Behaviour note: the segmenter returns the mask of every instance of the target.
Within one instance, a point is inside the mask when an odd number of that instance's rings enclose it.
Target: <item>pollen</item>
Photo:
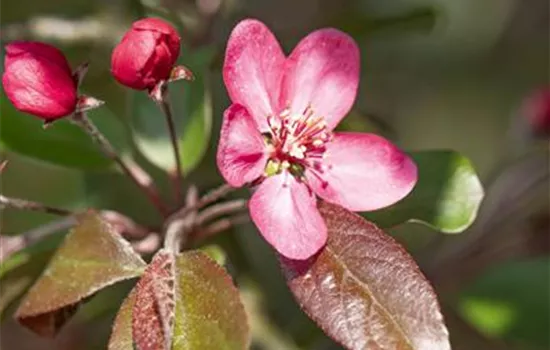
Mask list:
[[[264,134],[264,137],[270,157],[271,171],[266,171],[265,174],[273,174],[273,164],[277,164],[277,173],[284,171],[288,171],[294,175],[299,177],[303,176],[305,169],[309,168],[314,171],[319,171],[318,162],[323,159],[326,148],[325,145],[332,139],[332,134],[328,127],[324,117],[316,114],[310,105],[301,113],[291,112],[288,108],[284,110],[276,116],[268,116],[267,120],[270,132]]]

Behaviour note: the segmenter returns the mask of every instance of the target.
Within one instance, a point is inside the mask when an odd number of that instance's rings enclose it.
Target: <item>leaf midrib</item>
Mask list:
[[[383,314],[394,326],[402,336],[409,346],[411,350],[415,350],[411,342],[407,336],[401,325],[394,319],[389,311],[385,308],[383,304],[379,302],[366,283],[360,280],[347,266],[331,248],[327,245],[325,249],[329,252],[334,259],[345,272],[357,283],[365,288],[368,293],[371,297],[374,304],[378,305]]]

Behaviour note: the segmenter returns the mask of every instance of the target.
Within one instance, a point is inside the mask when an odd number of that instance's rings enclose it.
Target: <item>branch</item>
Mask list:
[[[0,246],[0,262],[2,261],[13,253],[39,241],[57,232],[70,229],[79,223],[75,214],[71,214],[60,219],[55,220],[22,233],[15,236],[8,236],[0,235],[0,240],[2,244]],[[130,218],[118,212],[105,210],[100,212],[101,217],[110,224],[114,226],[114,229],[127,239],[140,239],[132,244],[138,247],[137,251],[146,250],[146,240],[152,241],[150,237],[155,235],[160,242],[159,234],[152,232],[147,228],[138,224]]]
[[[191,212],[196,211],[222,198],[229,193],[236,189],[227,184],[224,184],[209,192],[202,197],[192,205],[187,205],[176,212],[168,219],[168,221],[187,216]]]
[[[154,185],[150,176],[140,167],[137,164],[133,163],[131,167],[126,164],[118,154],[112,145],[86,115],[84,112],[75,114],[72,118],[71,121],[83,129],[101,149],[104,154],[110,159],[117,163],[125,175],[133,181],[151,201],[162,215],[166,217],[168,213],[168,210],[162,201],[158,192]]]
[[[74,213],[68,210],[49,206],[39,203],[16,198],[11,198],[0,194],[0,208],[5,208],[5,207],[44,213],[56,215],[65,216],[74,215]]]
[[[209,207],[205,209],[198,215],[197,220],[197,225],[202,225],[206,222],[212,219],[220,217],[224,215],[231,214],[242,210],[246,208],[247,200],[241,199],[234,200],[217,204]]]
[[[168,95],[168,88],[166,82],[162,82],[159,88],[161,90],[160,95],[160,99],[153,98],[165,116],[168,128],[176,165],[175,174],[170,175],[175,175],[173,181],[175,189],[176,205],[181,204],[182,194],[183,171],[181,164],[181,156],[178,141],[174,118],[172,112]]]
[[[196,243],[211,237],[217,234],[227,230],[235,226],[248,222],[249,218],[247,214],[242,214],[227,218],[221,219],[212,223],[206,227],[197,229],[193,234],[190,240],[192,244],[196,244]]]

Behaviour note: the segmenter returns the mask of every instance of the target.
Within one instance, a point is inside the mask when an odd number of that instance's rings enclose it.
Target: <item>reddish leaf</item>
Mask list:
[[[139,282],[127,298],[121,307],[115,321],[109,345],[109,350],[133,350],[132,341],[139,350],[153,349],[158,350],[219,349],[236,350],[247,349],[249,344],[249,330],[245,312],[237,290],[225,270],[203,253],[196,251],[181,253],[175,260],[171,253],[161,249],[156,255]]]
[[[135,288],[136,294],[135,303],[133,308],[132,327],[132,331],[133,337],[138,349],[143,350],[171,350],[172,332],[174,322],[175,300],[175,259],[173,254],[165,250],[160,250],[155,256]]]
[[[441,350],[450,349],[447,332],[434,291],[413,260],[397,242],[374,225],[361,217],[338,206],[321,202],[319,208],[326,222],[329,232],[329,238],[326,247],[316,256],[306,261],[293,261],[281,258],[288,284],[304,311],[331,337],[350,349],[372,349]]]
[[[53,336],[66,321],[76,310],[79,303],[99,290],[107,286],[119,281],[139,276],[143,271],[145,264],[126,241],[108,224],[101,219],[95,212],[90,211],[78,217],[79,223],[66,237],[40,278],[36,282],[25,297],[15,315],[19,322],[39,334],[45,336]]]

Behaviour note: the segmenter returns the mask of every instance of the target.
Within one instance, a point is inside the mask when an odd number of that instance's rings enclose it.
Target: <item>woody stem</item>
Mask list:
[[[71,119],[71,121],[83,129],[101,149],[106,156],[117,164],[126,176],[132,180],[136,185],[149,199],[164,218],[170,213],[162,201],[160,196],[149,175],[137,164],[132,164],[132,167],[125,163],[111,144],[87,116],[82,112],[80,113],[76,113]]]
[[[73,215],[74,213],[68,210],[49,206],[45,205],[41,203],[29,201],[21,199],[7,197],[3,195],[0,195],[0,207],[7,207],[24,210],[47,213],[56,215],[65,216]]]
[[[165,116],[167,124],[174,155],[176,168],[175,173],[170,175],[175,175],[174,184],[176,200],[177,205],[181,204],[183,198],[182,193],[183,170],[182,170],[180,150],[179,147],[174,118],[172,112],[168,95],[167,86],[162,86],[161,99],[156,101]]]

